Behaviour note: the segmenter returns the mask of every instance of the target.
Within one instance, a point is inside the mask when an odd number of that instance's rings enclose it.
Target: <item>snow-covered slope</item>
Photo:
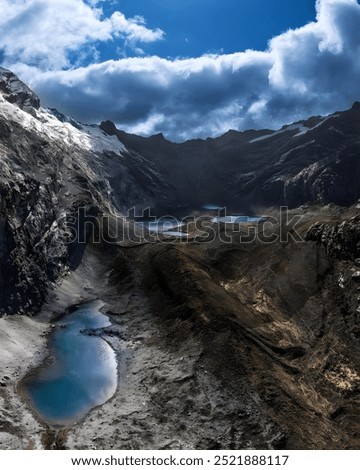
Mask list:
[[[70,147],[75,145],[83,150],[103,153],[105,151],[113,152],[119,155],[126,151],[125,146],[115,137],[108,136],[96,125],[83,125],[78,122],[78,128],[67,122],[61,122],[51,110],[45,108],[33,109],[31,114],[8,101],[5,94],[0,94],[0,116],[4,119],[17,123],[27,130],[35,133],[42,138],[51,140],[60,144],[64,144]]]

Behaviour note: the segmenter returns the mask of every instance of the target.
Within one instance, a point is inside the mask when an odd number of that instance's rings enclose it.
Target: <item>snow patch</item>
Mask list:
[[[308,131],[309,129],[305,127],[301,124],[294,124],[289,126],[288,125],[285,129],[277,130],[279,131],[274,131],[273,133],[262,136],[249,141],[249,143],[254,143],[268,139],[273,137],[277,135],[284,134],[282,133],[289,132],[298,130],[301,132],[298,135],[302,132]]]
[[[282,155],[279,161],[279,163],[284,163],[289,155],[296,151],[304,148],[315,143],[315,140],[310,140],[312,141],[307,142],[292,149]]]
[[[75,146],[94,153],[113,152],[121,156],[126,152],[125,146],[120,142],[116,136],[109,136],[102,131],[97,125],[85,125],[79,124],[79,128],[74,127],[70,122],[61,122],[49,109],[41,108],[35,111],[36,117],[7,102],[0,93],[0,115],[21,125],[22,127],[39,135],[46,139],[60,142],[70,147]]]
[[[345,133],[341,131],[333,126],[332,126],[328,129],[339,134],[343,136],[345,136]]]
[[[294,138],[302,136],[311,131],[317,128],[323,124],[330,119],[338,117],[340,115],[336,114],[334,115],[328,116],[324,118],[318,123],[314,126],[310,128],[305,126],[301,123],[292,124],[283,129],[276,131],[272,132],[271,134],[267,134],[249,141],[249,143],[254,143],[268,139],[286,132],[295,131],[299,131],[292,137]],[[332,127],[331,129],[335,131]]]
[[[340,115],[330,115],[332,116],[328,116],[323,119],[317,124],[314,126],[310,128],[305,128],[293,137],[298,137],[303,135],[310,131],[311,131],[319,127],[323,124],[330,119],[338,117]]]

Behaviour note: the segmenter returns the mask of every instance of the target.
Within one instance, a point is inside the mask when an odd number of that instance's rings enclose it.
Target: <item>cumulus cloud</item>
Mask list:
[[[0,0],[0,26],[1,30],[0,43],[0,49],[4,57],[4,62],[8,64],[18,63],[33,64],[42,70],[56,69],[68,67],[72,65],[69,57],[71,53],[77,53],[81,58],[85,53],[96,55],[96,49],[94,45],[99,42],[121,39],[134,44],[141,42],[151,42],[161,39],[164,34],[160,29],[152,30],[147,28],[144,19],[140,16],[128,19],[120,12],[113,13],[110,17],[104,18],[98,1],[92,1],[87,3],[81,0]]]
[[[111,61],[69,71],[62,71],[37,74],[37,70],[22,66],[16,69],[21,76],[26,76],[33,86],[40,94],[44,102],[58,107],[69,114],[75,114],[79,120],[93,122],[105,119],[111,119],[128,130],[149,134],[162,131],[172,138],[182,139],[193,133],[197,135],[205,135],[222,132],[225,126],[236,127],[241,114],[252,102],[252,95],[267,86],[270,62],[267,54],[257,52],[218,56],[208,56],[195,59],[169,60],[156,57],[123,59],[119,61]]]
[[[225,132],[229,129],[264,128],[273,128],[316,114],[325,114],[349,107],[355,100],[360,99],[360,6],[356,0],[317,0],[317,20],[296,30],[290,30],[272,39],[266,51],[248,51],[227,55],[210,55],[196,58],[168,60],[157,57],[130,58],[99,63],[67,70],[54,70],[42,71],[25,63],[14,63],[13,68],[34,87],[47,105],[55,106],[82,121],[93,122],[110,119],[127,131],[148,134],[162,132],[173,140],[214,135]]]

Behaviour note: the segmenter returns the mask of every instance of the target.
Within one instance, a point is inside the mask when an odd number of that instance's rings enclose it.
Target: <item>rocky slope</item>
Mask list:
[[[266,244],[256,241],[250,244],[240,243],[238,233],[234,233],[232,243],[226,244],[216,238],[210,243],[168,247],[154,246],[136,255],[141,261],[145,287],[162,322],[167,322],[169,343],[180,342],[183,335],[198,338],[202,344],[202,362],[206,370],[217,378],[226,388],[238,395],[238,403],[247,403],[248,410],[253,399],[258,406],[251,411],[250,415],[242,414],[240,404],[232,418],[234,435],[244,432],[243,439],[251,427],[250,418],[259,426],[256,436],[270,442],[260,424],[261,416],[265,416],[273,438],[271,446],[300,449],[360,448],[360,430],[356,416],[359,409],[358,393],[360,384],[359,337],[359,270],[356,259],[359,247],[359,209],[352,208],[345,214],[333,208],[325,209],[318,208],[316,212],[297,211],[302,217],[296,231],[308,240],[300,244],[292,239],[287,242]],[[229,447],[229,435],[225,432],[220,439],[220,446]],[[239,438],[234,446],[241,447],[246,444]]]
[[[19,107],[31,113],[33,109],[39,110],[40,106],[40,101],[38,97],[27,85],[22,82],[10,71],[1,67],[0,68],[0,91],[4,99],[10,103],[15,104]]]

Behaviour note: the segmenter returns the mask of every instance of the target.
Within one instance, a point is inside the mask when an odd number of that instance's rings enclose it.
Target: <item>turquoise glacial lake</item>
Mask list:
[[[93,408],[103,404],[114,395],[117,387],[117,359],[114,351],[107,342],[97,335],[89,335],[89,331],[96,334],[96,330],[112,325],[107,316],[100,312],[102,304],[99,300],[79,305],[72,313],[67,314],[56,322],[49,341],[50,355],[49,359],[45,365],[37,370],[24,384],[26,392],[34,409],[42,420],[54,427],[68,426],[81,419]]]

